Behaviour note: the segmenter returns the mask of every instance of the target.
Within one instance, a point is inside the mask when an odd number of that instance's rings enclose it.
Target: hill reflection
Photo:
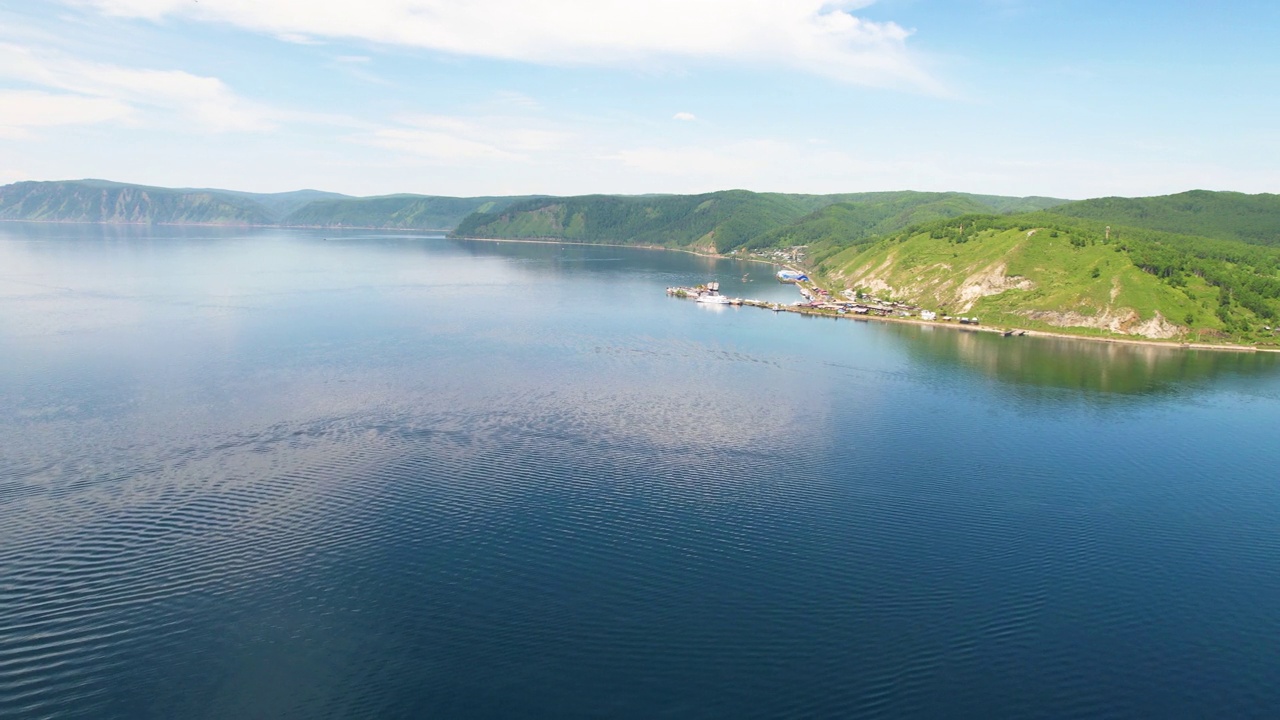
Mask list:
[[[992,333],[956,331],[941,328],[894,326],[893,331],[902,337],[904,347],[911,356],[924,362],[944,362],[969,368],[998,381],[1018,385],[1131,395],[1167,392],[1177,387],[1225,377],[1258,376],[1277,373],[1280,368],[1280,356],[1269,353],[1192,350],[1144,345],[1042,337],[1005,338]]]

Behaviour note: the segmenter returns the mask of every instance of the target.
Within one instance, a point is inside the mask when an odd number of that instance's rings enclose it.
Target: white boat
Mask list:
[[[730,304],[730,300],[725,296],[717,294],[708,293],[700,295],[695,302],[701,303],[721,305],[726,305]]]

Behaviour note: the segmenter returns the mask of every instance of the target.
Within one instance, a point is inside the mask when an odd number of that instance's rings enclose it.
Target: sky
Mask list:
[[[1280,193],[1280,3],[1130,0],[339,0],[0,0],[0,182],[97,178],[170,187],[214,187],[263,192],[313,188],[363,196],[403,192],[459,196],[519,194],[692,193],[726,189],[818,193],[908,189],[1072,198],[1157,195],[1197,189]]]

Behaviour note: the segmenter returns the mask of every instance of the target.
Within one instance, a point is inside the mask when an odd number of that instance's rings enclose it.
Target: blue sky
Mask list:
[[[630,0],[73,0],[34,3],[0,0],[0,182],[96,177],[164,186],[221,187],[265,192],[316,188],[361,195],[406,192],[453,195],[696,192],[732,188],[796,193],[910,189],[1070,197],[1162,194],[1197,188],[1280,193],[1280,4],[1259,2],[1105,2],[1053,0]]]

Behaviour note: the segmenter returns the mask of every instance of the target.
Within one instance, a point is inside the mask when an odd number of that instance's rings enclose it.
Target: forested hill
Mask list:
[[[895,192],[830,195],[797,195],[734,190],[696,195],[621,196],[603,195],[538,199],[515,203],[504,209],[474,215],[464,220],[454,232],[459,236],[505,238],[551,238],[582,242],[605,242],[684,247],[723,252],[744,248],[806,244],[823,239],[846,243],[923,220],[975,212],[1006,212],[1042,209],[1065,201],[1044,198],[1011,198],[950,193]]]
[[[824,248],[842,248],[871,241],[881,235],[920,223],[968,214],[1017,213],[1039,210],[1062,204],[1063,200],[1039,197],[1017,198],[956,193],[930,193],[903,191],[865,194],[827,206],[789,225],[775,229],[752,240],[749,248],[809,245],[812,252],[822,252]]]
[[[315,190],[303,190],[266,194],[237,191],[217,190],[183,190],[183,192],[206,192],[229,195],[242,198],[256,203],[266,209],[271,217],[279,219],[285,217],[310,203],[321,200],[349,199],[351,197],[342,194]]]
[[[22,182],[0,187],[0,220],[17,220],[101,223],[176,223],[249,225],[271,223],[275,219],[264,205],[245,195],[206,190],[180,190],[114,183],[103,181],[77,181],[73,182]]]
[[[981,316],[983,324],[1106,336],[1276,346],[1280,309],[1280,249],[1247,244],[1234,238],[1243,228],[1265,227],[1265,212],[1253,213],[1253,225],[1239,219],[1220,228],[1220,211],[1241,201],[1265,206],[1266,198],[1217,194],[1177,215],[1180,234],[1124,222],[1131,216],[1106,211],[1101,219],[1074,217],[1063,209],[1076,208],[1086,215],[1106,203],[1070,203],[1049,198],[1010,198],[951,193],[893,192],[835,196],[804,196],[730,191],[689,196],[592,196],[527,200],[502,210],[472,215],[457,228],[457,235],[499,238],[552,238],[582,242],[629,243],[732,252],[752,252],[805,245],[800,266],[835,296],[863,292],[956,316]],[[1156,197],[1145,205],[1159,209],[1173,203]]]
[[[795,221],[822,202],[810,197],[733,190],[697,195],[633,196],[598,195],[530,200],[513,204],[506,209],[473,215],[463,221],[454,232],[460,236],[508,238],[553,238],[584,242],[608,242],[690,247],[723,252],[734,249],[771,230]]]
[[[1232,239],[1260,245],[1280,245],[1280,195],[1268,194],[1247,195],[1242,193],[1196,190],[1172,195],[1140,198],[1107,197],[1070,203],[1055,207],[1051,212],[1110,224],[1147,228],[1169,232],[1224,239]]]
[[[891,192],[819,195],[764,193],[735,190],[693,195],[599,195],[559,198],[536,196],[445,197],[404,194],[370,197],[354,197],[312,190],[268,194],[212,189],[172,189],[94,180],[49,182],[22,182],[0,187],[0,220],[102,223],[258,225],[330,228],[346,227],[453,231],[461,237],[555,238],[583,242],[601,242],[695,248],[725,252],[743,248],[821,243],[847,244],[922,221],[974,212],[1010,213],[1048,208],[1066,201],[1045,198],[1015,198],[954,193]]]
[[[299,208],[282,219],[284,225],[310,227],[367,227],[412,229],[453,230],[465,218],[474,214],[503,209],[515,202],[526,201],[529,197],[485,197],[467,198],[402,194],[376,197],[356,198],[347,197],[314,201]]]
[[[174,189],[92,180],[52,182],[22,182],[0,187],[0,220],[107,223],[264,225],[441,230],[465,237],[540,238],[690,248],[717,252],[803,245],[821,257],[917,224],[972,214],[1007,215],[1039,211],[1121,227],[1145,228],[1180,234],[1280,246],[1280,195],[1199,191],[1149,198],[1103,198],[1074,202],[1042,197],[1018,197],[906,191],[821,195],[767,193],[733,190],[694,195],[451,197],[405,194],[358,198],[313,190],[268,194],[210,189]]]
[[[1275,327],[1280,320],[1280,248],[1112,225],[1046,212],[1004,216],[969,215],[926,223],[809,258],[811,274],[837,293],[846,289],[871,293],[955,315],[980,316],[984,324],[1058,330],[1101,335],[1133,335],[1156,339],[1235,343],[1274,346],[1280,341]]]
[[[210,189],[176,189],[136,185],[97,180],[49,182],[22,182],[0,187],[0,220],[100,223],[254,225],[281,225],[315,227],[360,227],[429,230],[450,230],[471,213],[501,208],[526,197],[496,197],[462,198],[415,195],[400,195],[360,198],[313,190],[278,193],[256,193]]]

